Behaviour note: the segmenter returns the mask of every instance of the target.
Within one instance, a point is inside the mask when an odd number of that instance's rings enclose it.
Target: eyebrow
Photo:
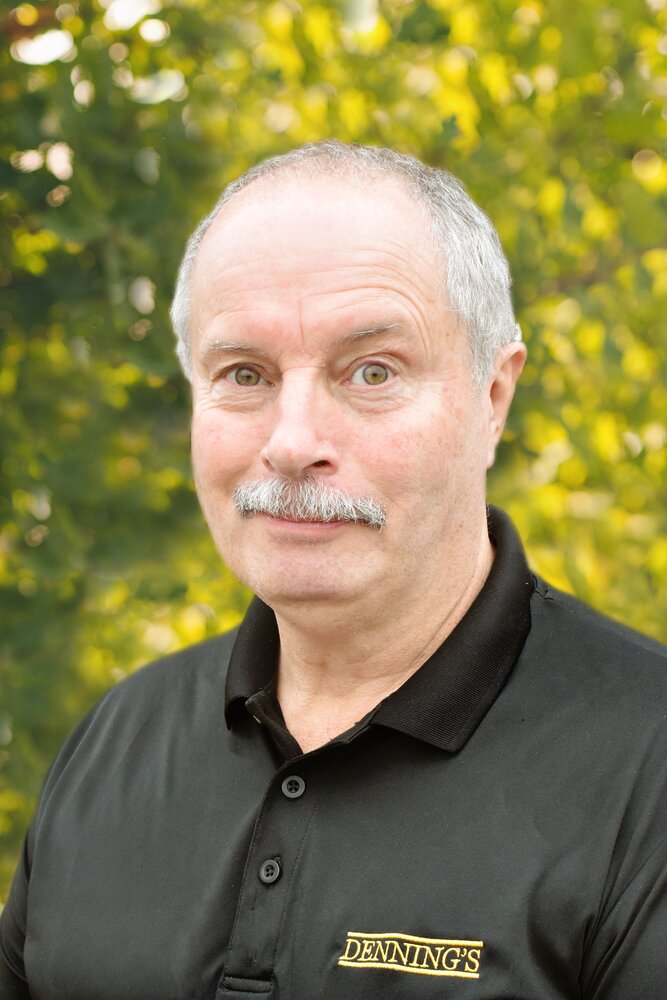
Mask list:
[[[395,329],[403,331],[399,323],[394,322],[371,327],[356,331],[345,337],[340,342],[342,346],[346,346],[364,338],[379,335]]]
[[[255,346],[238,342],[225,341],[218,339],[214,339],[207,344],[203,349],[201,355],[201,360],[205,365],[220,354],[250,354],[264,358],[268,357],[265,352],[259,349]]]
[[[202,351],[201,360],[205,365],[220,354],[249,354],[259,358],[268,359],[269,355],[255,345],[223,340],[216,338],[208,343]],[[390,331],[405,332],[405,328],[401,324],[393,322],[357,330],[343,337],[337,342],[337,346],[345,348],[365,338],[381,335]]]

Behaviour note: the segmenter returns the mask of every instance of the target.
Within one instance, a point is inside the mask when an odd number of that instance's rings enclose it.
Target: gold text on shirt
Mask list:
[[[481,956],[484,945],[483,941],[428,938],[398,933],[369,933],[349,931],[343,951],[338,960],[338,965],[353,968],[380,968],[426,975],[478,979],[480,975]]]

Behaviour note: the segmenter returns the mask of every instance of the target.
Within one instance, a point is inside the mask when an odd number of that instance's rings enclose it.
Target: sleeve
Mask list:
[[[4,1000],[30,1000],[30,994],[27,983],[23,958],[26,926],[27,892],[29,874],[28,851],[28,838],[26,838],[21,859],[16,871],[7,903],[0,917],[0,997]]]
[[[589,1000],[646,1000],[663,996],[667,979],[667,839],[663,839],[613,904],[612,908],[597,930],[589,958],[595,959],[593,970],[588,986],[583,995]]]
[[[616,842],[604,889],[585,953],[581,986],[584,1000],[653,1000],[667,995],[667,767],[667,726],[661,709],[659,726],[647,724],[644,731],[645,741],[636,759],[633,793],[626,805],[622,822],[616,833]]]
[[[31,870],[31,859],[34,854],[41,811],[51,789],[69,760],[99,708],[108,697],[108,693],[91,709],[69,737],[46,777],[35,816],[24,842],[23,851],[15,873],[7,903],[0,917],[0,1000],[30,1000],[31,996],[28,985],[24,959],[24,953],[28,921],[28,892]]]

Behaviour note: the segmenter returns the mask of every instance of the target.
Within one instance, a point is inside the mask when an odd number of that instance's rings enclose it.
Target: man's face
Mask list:
[[[489,394],[476,389],[471,380],[465,338],[441,292],[442,272],[423,210],[393,181],[383,179],[362,187],[352,180],[282,178],[254,183],[226,206],[202,241],[193,276],[193,458],[198,496],[217,546],[233,572],[274,609],[301,601],[355,602],[370,598],[389,608],[393,597],[416,595],[454,570],[449,558],[478,527],[484,500],[485,474],[495,442]],[[307,478],[357,497],[372,497],[383,506],[387,520],[382,530],[359,523],[312,523],[259,514],[243,519],[235,508],[232,491],[241,484],[274,477],[298,483]]]

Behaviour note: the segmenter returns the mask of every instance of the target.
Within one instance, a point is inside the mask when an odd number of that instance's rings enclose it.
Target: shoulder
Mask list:
[[[618,726],[622,720],[624,730],[635,732],[645,724],[651,729],[650,720],[667,732],[667,646],[601,614],[579,600],[539,580],[531,601],[531,629],[521,658],[538,686],[542,684],[544,694],[562,703],[581,706],[600,721],[616,718]]]
[[[580,829],[594,831],[600,852],[605,853],[613,876],[623,887],[664,839],[667,820],[667,649],[659,643],[600,614],[582,602],[539,581],[531,599],[531,626],[526,642],[501,697],[497,701],[499,724],[493,734],[516,747],[517,770],[534,801],[541,803],[545,815],[552,809]]]
[[[655,669],[660,673],[667,672],[667,646],[606,616],[574,597],[556,589],[538,578],[531,606],[533,623],[555,647],[555,651],[565,652],[577,658],[590,655],[616,664],[641,662],[648,669]]]
[[[238,627],[230,631],[174,652],[140,668],[112,688],[106,698],[119,699],[150,696],[163,693],[167,696],[175,687],[224,682],[230,657],[238,632]]]
[[[140,668],[116,685],[103,697],[98,706],[98,711],[141,711],[147,707],[153,712],[158,704],[164,707],[173,702],[183,703],[183,699],[194,700],[213,696],[217,693],[223,693],[229,661],[238,630],[234,630],[182,649]]]
[[[126,754],[128,746],[140,751],[142,745],[148,753],[159,745],[165,746],[218,726],[221,719],[224,727],[224,703],[227,668],[237,633],[237,629],[176,652],[141,668],[109,690],[86,715],[64,744],[48,776],[44,789],[46,797],[66,772],[78,767],[91,768],[110,765]]]

